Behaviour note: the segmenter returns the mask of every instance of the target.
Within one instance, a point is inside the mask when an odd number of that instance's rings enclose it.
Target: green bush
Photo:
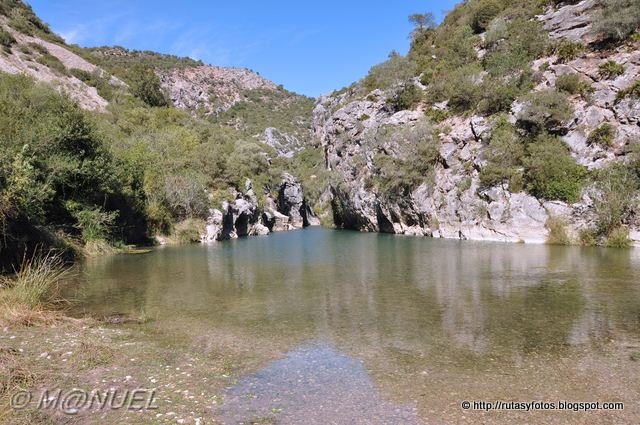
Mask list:
[[[401,82],[409,79],[414,76],[416,72],[414,65],[406,58],[393,51],[387,60],[381,64],[372,67],[368,74],[363,81],[363,87],[367,93],[377,89],[386,90]]]
[[[141,65],[147,67],[164,70],[188,67],[193,67],[202,66],[204,62],[186,57],[181,57],[148,51],[131,50],[118,46],[105,46],[84,49],[83,57],[93,63],[113,74],[118,76],[122,79],[126,79],[129,70]]]
[[[595,179],[598,193],[594,200],[594,205],[597,218],[597,232],[601,235],[606,235],[618,228],[627,220],[637,207],[637,197],[640,186],[640,176],[627,166],[620,164],[613,164],[597,172]]]
[[[69,76],[71,75],[63,63],[56,57],[48,53],[40,56],[36,59],[37,62],[45,66],[59,74],[63,76]]]
[[[119,89],[110,84],[110,78],[107,76],[103,76],[99,69],[96,68],[95,72],[90,72],[75,68],[69,70],[70,74],[88,85],[96,88],[99,95],[108,101],[112,101],[116,98],[116,94]]]
[[[594,230],[584,228],[586,229],[581,229],[579,233],[579,239],[581,244],[585,246],[596,246],[598,243],[596,232]]]
[[[72,68],[68,70],[70,74],[81,81],[82,81],[89,84],[91,82],[92,78],[92,73],[89,72],[81,69],[76,68]]]
[[[624,227],[619,227],[614,229],[611,233],[606,236],[606,246],[612,248],[629,248],[631,245],[631,241],[629,237],[629,230]]]
[[[2,46],[5,51],[9,52],[11,48],[16,42],[15,38],[7,31],[4,28],[0,27],[0,46]]]
[[[477,110],[480,114],[487,115],[491,115],[502,112],[509,112],[514,101],[530,86],[528,82],[521,78],[515,79],[494,78],[486,77],[482,84],[479,95],[479,101],[477,105]]]
[[[573,111],[565,95],[553,90],[530,93],[523,100],[524,106],[517,118],[518,125],[533,134],[539,134],[545,131],[553,133],[561,133],[565,128],[565,124],[573,117]]]
[[[585,50],[585,46],[581,43],[568,40],[561,40],[557,45],[555,51],[559,63],[565,63],[575,59],[579,57]]]
[[[484,67],[493,77],[503,78],[507,75],[517,75],[523,72],[530,72],[532,61],[543,56],[546,50],[548,42],[548,36],[540,22],[524,19],[515,19],[493,29],[497,33],[488,33],[486,42],[488,50],[487,54],[483,60]]]
[[[605,123],[590,133],[587,139],[587,144],[595,144],[599,145],[603,147],[608,147],[612,146],[617,133],[617,129],[613,124]]]
[[[640,0],[610,0],[603,2],[603,9],[596,17],[593,27],[595,32],[602,35],[606,38],[618,41],[624,40],[630,36],[640,28]]]
[[[592,89],[590,85],[576,73],[567,73],[569,74],[564,74],[558,77],[556,81],[556,87],[559,91],[568,93],[574,95],[578,94],[583,95],[590,93]]]
[[[44,221],[46,216],[46,205],[54,199],[55,192],[50,182],[46,180],[42,170],[37,167],[38,157],[27,144],[22,149],[14,154],[12,160],[3,167],[4,174],[3,179],[6,186],[2,191],[2,200],[5,207],[3,209],[6,215],[14,215],[7,209],[13,209],[23,214],[34,222],[39,223]],[[3,146],[3,154],[8,160],[11,156],[11,147]]]
[[[173,243],[182,244],[182,245],[187,244],[196,243],[200,241],[200,236],[206,225],[205,221],[189,219],[176,224],[173,230],[172,237],[171,239]]]
[[[547,240],[547,244],[554,245],[571,245],[572,243],[571,239],[567,233],[566,228],[566,222],[561,219],[556,217],[550,216],[546,223],[546,226],[549,231],[549,234]]]
[[[425,114],[432,122],[436,123],[440,123],[447,119],[449,116],[449,112],[445,109],[432,108],[428,108],[425,112]]]
[[[524,145],[518,136],[516,130],[508,121],[507,116],[499,116],[496,121],[493,128],[491,138],[484,152],[487,163],[481,170],[479,176],[482,187],[491,187],[499,184],[508,183],[509,187],[512,192],[517,192],[522,189],[519,187],[522,179],[522,162],[525,152]]]
[[[637,80],[633,85],[628,88],[624,90],[622,90],[617,93],[617,100],[619,101],[625,98],[630,97],[628,98],[640,99],[640,80]]]
[[[142,65],[137,65],[127,74],[127,82],[129,83],[132,94],[149,106],[154,107],[163,107],[168,106],[169,103],[163,91],[162,90],[160,81],[153,69]]]
[[[3,206],[10,205],[13,210],[8,220],[20,220],[20,226],[15,226],[16,231],[28,232],[29,226],[69,226],[77,223],[70,206],[78,203],[88,210],[100,208],[106,213],[119,211],[117,224],[120,229],[130,226],[131,232],[138,232],[142,221],[136,202],[137,198],[136,186],[141,183],[132,176],[123,176],[123,170],[106,147],[103,139],[95,129],[86,112],[81,110],[75,103],[48,86],[39,84],[24,76],[0,75],[0,133],[4,135],[0,141],[0,196]],[[144,239],[144,229],[138,234],[139,239]]]
[[[431,127],[425,120],[418,123],[412,128],[400,128],[390,127],[381,129],[376,137],[376,143],[378,147],[378,152],[374,157],[374,163],[376,171],[375,183],[380,193],[390,198],[400,198],[408,196],[410,192],[423,183],[429,180],[434,166],[439,158],[439,141],[433,137]],[[398,152],[391,153],[382,148],[386,145],[397,145]]]
[[[412,109],[422,101],[423,93],[411,80],[402,84],[395,92],[390,102],[393,107],[396,111],[407,110]]]
[[[470,189],[472,185],[472,179],[469,177],[465,177],[456,184],[459,193],[462,193]]]
[[[452,74],[460,77],[464,75],[478,75],[482,70],[474,47],[479,43],[479,38],[473,34],[471,27],[466,25],[452,27],[440,27],[428,37],[413,41],[408,58],[416,67],[416,75],[422,74],[422,81],[429,86],[429,97],[444,100],[448,98],[447,94],[455,84],[456,78],[452,78]]]
[[[488,28],[489,24],[502,10],[502,4],[497,0],[480,0],[473,3],[471,23],[474,32],[479,33],[483,32]]]
[[[48,26],[41,20],[37,17],[30,6],[21,0],[3,0],[0,4],[0,13],[8,18],[9,25],[14,29],[24,34],[31,35],[36,35],[52,42],[65,43],[60,37],[52,33]]]
[[[575,163],[567,148],[559,138],[547,135],[540,135],[526,147],[528,155],[523,161],[525,183],[527,191],[537,198],[549,200],[559,200],[571,203],[577,202],[580,198],[586,175],[586,170],[581,166]]]
[[[232,123],[235,128],[241,130],[248,138],[264,132],[266,128],[274,127],[295,137],[302,142],[310,142],[310,130],[314,105],[314,100],[303,96],[295,95],[284,90],[255,89],[242,93],[242,100],[225,112],[209,118],[212,122],[222,125]]]
[[[237,187],[242,188],[246,179],[261,175],[267,175],[271,167],[266,153],[262,147],[255,142],[244,141],[236,144],[235,148],[228,157],[226,166],[227,172],[227,179]]]
[[[42,45],[38,43],[32,42],[31,42],[26,45],[29,47],[34,51],[42,55],[49,54],[49,52],[47,48]]]
[[[468,66],[450,72],[446,78],[440,78],[429,86],[427,93],[427,100],[431,103],[448,100],[448,105],[451,110],[456,113],[460,113],[471,110],[475,107],[479,99],[482,89],[479,76],[481,72],[480,68],[476,66]]]
[[[606,79],[612,79],[624,74],[624,66],[612,60],[609,60],[599,66],[599,77]]]
[[[99,207],[84,206],[74,201],[69,201],[66,206],[77,223],[76,226],[82,233],[82,237],[85,242],[110,239],[111,234],[111,229],[118,215],[118,211],[105,212]]]

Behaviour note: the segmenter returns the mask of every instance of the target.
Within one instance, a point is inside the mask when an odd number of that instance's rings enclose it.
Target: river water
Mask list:
[[[209,246],[163,247],[144,255],[124,255],[87,262],[81,267],[87,281],[75,295],[75,309],[100,316],[118,314],[153,317],[148,326],[196,338],[206,334],[227,335],[235,353],[245,353],[253,365],[226,390],[223,403],[211,411],[223,423],[242,423],[252,417],[278,416],[274,423],[336,424],[455,423],[640,423],[640,250],[625,250],[451,241],[311,228],[307,230],[238,240]],[[486,411],[461,408],[462,401],[625,402],[625,411]]]

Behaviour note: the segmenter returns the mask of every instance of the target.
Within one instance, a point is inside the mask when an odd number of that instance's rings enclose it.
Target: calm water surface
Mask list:
[[[250,358],[253,352],[272,352],[272,358],[253,356],[255,367],[226,392],[225,403],[212,413],[228,424],[277,410],[281,423],[640,423],[637,404],[640,399],[640,354],[640,255],[639,251],[450,241],[316,229],[227,242],[208,247],[160,248],[147,255],[118,256],[86,263],[82,268],[87,281],[75,295],[78,310],[106,316],[114,314],[145,315],[154,319],[148,326],[196,338],[225,335]],[[625,412],[492,412],[466,411],[460,408],[462,400],[625,401]]]

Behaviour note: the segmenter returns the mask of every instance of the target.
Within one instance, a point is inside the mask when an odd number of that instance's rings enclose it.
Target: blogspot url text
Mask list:
[[[465,401],[461,403],[462,410],[481,411],[487,412],[492,411],[551,411],[567,411],[582,412],[606,410],[624,410],[624,403],[620,402],[605,402],[595,401],[591,402],[577,401],[568,401],[564,400],[560,401],[505,401],[501,400],[493,401]]]

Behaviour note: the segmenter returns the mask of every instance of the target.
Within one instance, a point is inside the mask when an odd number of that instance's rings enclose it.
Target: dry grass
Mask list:
[[[85,245],[82,250],[83,254],[88,257],[95,257],[107,255],[115,255],[119,251],[107,242],[107,241],[100,239],[87,241]]]
[[[69,276],[69,270],[64,264],[61,255],[52,252],[44,255],[35,255],[29,258],[25,256],[19,269],[11,276],[0,277],[0,322],[6,325],[17,325],[30,326],[38,324],[46,325],[63,320],[67,320],[59,311],[49,311],[65,302],[60,296],[60,287]]]
[[[554,245],[571,245],[572,241],[570,237],[567,232],[566,227],[567,223],[563,220],[556,217],[550,216],[546,223],[546,226],[549,231],[547,240],[547,244]]]
[[[59,322],[69,320],[65,317],[60,312],[43,310],[34,310],[34,309],[22,306],[14,306],[2,305],[0,308],[0,325],[11,327],[20,326],[49,326]]]

